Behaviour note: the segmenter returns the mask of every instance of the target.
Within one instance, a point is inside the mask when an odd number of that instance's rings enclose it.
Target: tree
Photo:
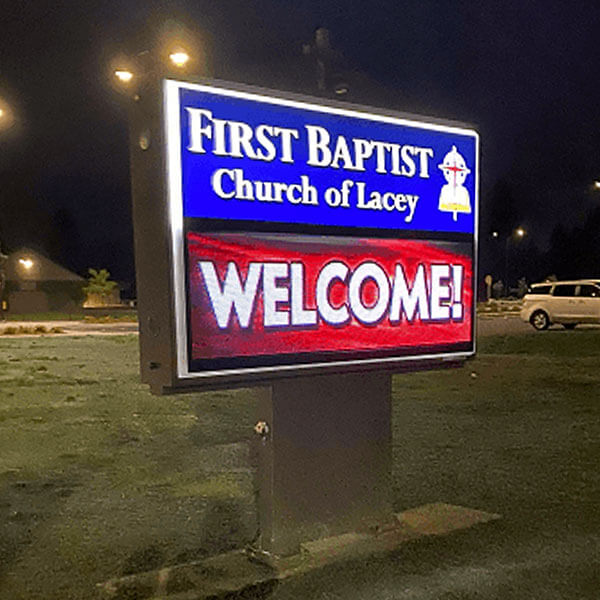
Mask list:
[[[577,277],[576,269],[578,268],[576,258],[576,247],[579,243],[579,239],[560,222],[554,228],[551,234],[549,248],[547,255],[547,267],[550,272],[556,274],[559,280],[573,278]]]
[[[550,238],[550,244],[546,260],[548,270],[556,274],[561,279],[596,277],[600,276],[600,207],[596,207],[589,213],[583,226],[567,230],[563,224],[558,224],[554,229]]]
[[[108,270],[104,269],[98,270],[91,268],[88,270],[89,276],[88,281],[88,285],[83,288],[83,290],[88,296],[93,295],[98,295],[106,297],[111,295],[113,291],[117,286],[117,282],[109,280],[110,274]]]
[[[583,258],[581,275],[585,277],[598,277],[600,274],[600,207],[596,206],[589,214],[583,226],[583,232],[582,239],[584,246],[582,250]]]
[[[481,272],[490,273],[496,279],[500,278],[505,279],[506,275],[506,253],[514,249],[508,247],[507,241],[517,226],[522,225],[521,216],[518,210],[514,188],[505,180],[499,180],[494,185],[491,190],[483,195],[482,202],[482,224],[479,252],[479,261]]]

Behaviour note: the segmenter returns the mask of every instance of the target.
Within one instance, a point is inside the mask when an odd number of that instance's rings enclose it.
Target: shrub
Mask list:
[[[110,296],[115,288],[117,287],[117,282],[109,280],[110,274],[108,270],[104,269],[98,270],[91,268],[88,269],[89,277],[87,286],[83,287],[83,292],[89,296],[95,294],[103,296]]]

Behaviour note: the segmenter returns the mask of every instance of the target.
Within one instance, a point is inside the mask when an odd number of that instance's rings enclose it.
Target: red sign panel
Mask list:
[[[372,355],[427,354],[428,350],[463,349],[473,341],[472,305],[473,275],[472,246],[468,243],[264,233],[189,232],[187,236],[189,303],[189,349],[191,366],[208,360],[247,357],[260,366],[260,358],[309,353],[317,360],[325,353],[348,354],[348,358]]]

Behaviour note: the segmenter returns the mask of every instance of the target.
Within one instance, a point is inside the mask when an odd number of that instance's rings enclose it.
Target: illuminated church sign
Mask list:
[[[178,378],[199,380],[233,374],[275,376],[287,373],[338,367],[349,369],[392,367],[405,362],[465,358],[474,352],[474,268],[478,183],[478,136],[473,130],[460,126],[378,112],[362,107],[315,104],[313,99],[285,97],[269,92],[168,81],[163,82],[169,227],[171,242]]]

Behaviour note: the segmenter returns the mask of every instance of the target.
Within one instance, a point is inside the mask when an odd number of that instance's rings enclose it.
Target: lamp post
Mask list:
[[[0,242],[0,320],[4,320],[4,295],[6,280],[6,274],[5,267],[8,256],[2,253],[2,246]],[[14,116],[9,106],[0,98],[0,130],[9,129],[14,123]]]
[[[0,244],[0,320],[4,320],[4,293],[6,277],[5,272],[5,266],[8,256],[2,253]]]
[[[526,234],[525,229],[521,227],[517,227],[507,236],[505,244],[505,249],[504,256],[505,260],[504,271],[506,291],[506,295],[508,295],[509,285],[509,249],[511,241],[515,240],[517,241],[522,239]]]
[[[338,97],[346,95],[349,90],[349,85],[346,78],[343,74],[344,68],[344,61],[341,53],[331,46],[330,37],[330,33],[328,29],[321,27],[315,31],[315,38],[311,43],[303,45],[303,54],[307,56],[314,56],[316,67],[316,80],[318,92],[325,95],[332,92]]]

